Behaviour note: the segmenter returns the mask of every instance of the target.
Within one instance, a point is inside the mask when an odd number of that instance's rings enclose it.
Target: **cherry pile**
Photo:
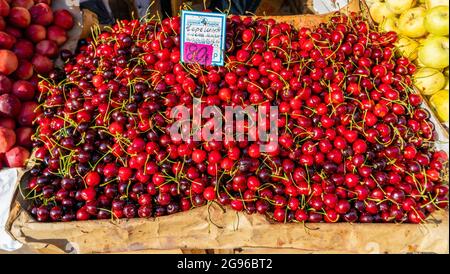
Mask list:
[[[30,171],[30,179],[22,192],[31,203],[30,212],[40,221],[60,221],[163,216],[212,203],[230,206],[233,210],[264,214],[279,222],[402,222],[421,223],[432,211],[448,207],[448,155],[435,148],[436,132],[428,111],[421,107],[423,99],[412,90],[411,76],[416,68],[407,58],[396,58],[394,43],[397,38],[396,33],[377,33],[361,16],[338,14],[314,29],[295,29],[290,25],[272,20],[233,16],[227,20],[225,66],[219,67],[180,63],[180,21],[178,17],[165,19],[161,22],[120,21],[107,32],[100,33],[80,46],[75,56],[65,55],[65,69],[39,84],[40,104],[34,141],[36,164]],[[171,110],[180,104],[192,109],[193,97],[202,98],[203,107],[216,105],[223,110],[227,106],[278,106],[278,146],[273,152],[260,152],[261,141],[184,141],[169,134],[168,127],[176,121],[170,117]],[[208,119],[203,119],[204,125],[212,122]]]

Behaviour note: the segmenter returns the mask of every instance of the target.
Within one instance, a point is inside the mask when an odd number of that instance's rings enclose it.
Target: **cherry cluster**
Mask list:
[[[30,179],[22,191],[31,202],[30,212],[40,221],[62,221],[163,216],[212,203],[231,206],[232,210],[263,214],[279,222],[402,222],[421,223],[432,211],[448,207],[447,154],[436,149],[437,134],[428,111],[422,107],[422,98],[413,90],[411,76],[416,67],[406,58],[396,57],[394,44],[397,38],[394,32],[380,33],[370,27],[367,21],[355,14],[347,15],[338,13],[314,29],[299,28],[269,19],[232,16],[227,21],[225,63],[222,67],[180,63],[180,21],[178,17],[164,19],[160,22],[120,21],[107,32],[98,33],[80,47],[76,55],[65,54],[66,63],[63,71],[39,83],[40,105],[34,141],[36,164],[30,171]],[[169,127],[177,120],[169,115],[176,106],[183,105],[193,111],[193,98],[201,98],[203,106],[216,106],[223,110],[228,106],[277,106],[278,145],[269,152],[260,151],[261,140],[247,141],[179,139],[170,134]],[[202,119],[202,123],[215,128],[212,119]]]

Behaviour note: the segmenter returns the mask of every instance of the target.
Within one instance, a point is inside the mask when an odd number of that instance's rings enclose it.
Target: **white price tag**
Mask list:
[[[209,65],[224,66],[225,37],[226,35],[226,14],[188,11],[182,11],[181,16],[181,61],[185,63],[198,63],[204,65]]]

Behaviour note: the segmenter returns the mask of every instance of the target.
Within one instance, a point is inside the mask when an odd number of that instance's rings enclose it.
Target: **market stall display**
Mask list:
[[[112,32],[103,32],[79,49],[79,54],[66,60],[65,72],[39,84],[40,105],[35,142],[37,164],[30,171],[32,177],[22,194],[32,201],[31,213],[40,221],[57,221],[161,216],[191,209],[216,200],[238,211],[267,214],[279,222],[293,221],[406,222],[420,223],[437,208],[446,208],[448,188],[441,177],[447,157],[445,152],[436,150],[433,144],[437,137],[427,111],[421,107],[422,99],[412,88],[410,75],[416,69],[407,58],[394,58],[395,32],[377,33],[360,17],[337,14],[331,21],[316,28],[295,30],[290,25],[269,20],[233,17],[228,20],[226,62],[225,67],[199,66],[195,64],[180,64],[179,39],[180,22],[178,18],[164,19],[160,25],[152,22],[124,21],[112,27]],[[269,119],[278,119],[279,145],[269,152],[261,153],[262,140],[221,142],[214,140],[180,140],[168,131],[177,118],[169,115],[178,104],[193,108],[193,97],[203,97],[204,103],[221,107],[257,105],[278,106],[280,115]]]

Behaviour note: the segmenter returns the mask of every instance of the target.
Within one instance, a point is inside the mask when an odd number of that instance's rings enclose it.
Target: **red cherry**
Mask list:
[[[85,181],[87,185],[91,187],[94,186],[98,185],[100,183],[101,179],[100,175],[96,172],[95,171],[91,171],[89,172],[88,172],[85,178]]]
[[[203,194],[204,198],[208,201],[211,201],[215,199],[216,197],[216,192],[214,188],[215,187],[210,186],[210,187],[205,188],[203,192]]]

